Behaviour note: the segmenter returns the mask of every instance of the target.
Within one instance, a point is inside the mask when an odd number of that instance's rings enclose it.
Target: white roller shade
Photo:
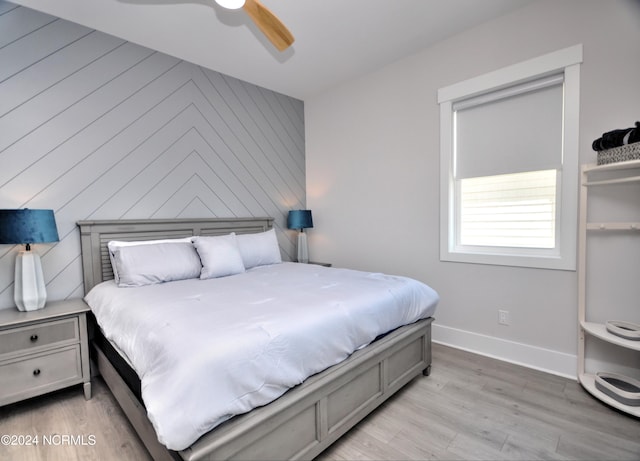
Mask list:
[[[454,174],[456,179],[497,175],[509,173],[555,169],[560,169],[562,162],[563,92],[563,75],[556,75],[539,79],[453,103],[455,138]]]

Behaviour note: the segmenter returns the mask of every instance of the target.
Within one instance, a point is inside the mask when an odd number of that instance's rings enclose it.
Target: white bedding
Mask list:
[[[426,285],[410,278],[295,263],[282,263],[252,269],[242,274],[207,280],[192,279],[134,288],[118,288],[113,281],[103,282],[92,289],[85,298],[107,338],[116,344],[133,366],[141,380],[143,401],[161,443],[173,450],[184,450],[202,435],[229,418],[270,402],[310,376],[344,360],[353,352],[367,345],[379,335],[399,327],[433,315],[439,298],[436,292]]]

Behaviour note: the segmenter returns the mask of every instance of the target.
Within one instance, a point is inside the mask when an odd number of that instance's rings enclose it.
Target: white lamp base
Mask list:
[[[46,302],[46,290],[43,275],[40,256],[35,251],[20,251],[16,258],[14,289],[14,300],[19,311],[30,311],[40,309],[44,307]]]
[[[308,263],[309,259],[308,254],[307,235],[301,230],[298,235],[298,243],[297,247],[298,253],[298,257],[297,259],[299,263]]]

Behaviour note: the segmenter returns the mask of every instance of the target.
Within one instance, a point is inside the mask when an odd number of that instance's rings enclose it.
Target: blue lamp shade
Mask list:
[[[288,215],[287,226],[290,229],[296,229],[300,231],[298,234],[298,246],[297,250],[298,256],[297,262],[301,263],[308,263],[308,252],[307,237],[303,230],[307,228],[313,228],[313,223],[311,210],[291,210]]]
[[[26,251],[21,251],[16,255],[14,289],[14,300],[19,311],[30,311],[43,308],[46,303],[46,290],[40,257],[37,252],[31,251],[30,244],[39,243],[55,242],[59,240],[53,211],[38,209],[16,209],[8,210],[0,210],[0,244],[26,244]]]
[[[311,210],[291,210],[288,215],[287,224],[288,229],[298,229],[313,228],[313,223]]]
[[[0,244],[26,244],[55,242],[59,241],[53,210],[37,209],[4,209],[0,211]]]

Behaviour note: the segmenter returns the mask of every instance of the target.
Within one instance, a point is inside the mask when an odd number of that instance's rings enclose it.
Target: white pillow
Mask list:
[[[126,246],[149,245],[157,244],[162,243],[190,243],[193,237],[184,237],[186,238],[168,239],[151,240],[137,241],[109,241],[107,245],[108,250],[113,272],[115,282],[119,285],[119,278],[114,258],[114,253],[116,249],[122,247]]]
[[[264,232],[249,234],[241,234],[237,235],[237,242],[244,265],[246,269],[262,265],[276,264],[282,262],[280,250],[274,228]]]
[[[193,237],[193,243],[200,257],[202,264],[200,279],[205,279],[221,277],[241,273],[245,271],[245,267],[237,245],[236,236],[233,232],[232,234],[221,236],[215,236]]]
[[[114,259],[119,278],[117,283],[119,287],[134,287],[185,279],[198,278],[201,271],[200,259],[192,244],[186,243],[160,243],[151,245],[147,244],[117,247],[114,252]]]

